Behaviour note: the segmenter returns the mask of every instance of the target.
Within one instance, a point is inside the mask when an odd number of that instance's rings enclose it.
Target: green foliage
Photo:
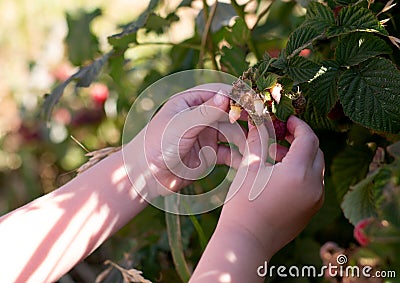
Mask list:
[[[53,109],[57,103],[63,104],[62,94],[73,81],[77,87],[89,87],[92,82],[99,80],[107,84],[114,92],[119,115],[123,116],[136,96],[151,83],[162,77],[175,72],[199,67],[220,70],[239,76],[251,66],[256,71],[255,86],[264,93],[278,82],[284,87],[280,103],[274,103],[273,110],[278,119],[285,121],[295,112],[292,102],[293,86],[305,95],[308,102],[302,117],[322,138],[326,159],[326,202],[316,219],[298,240],[290,245],[277,256],[281,264],[316,262],[319,246],[327,241],[336,241],[346,247],[354,243],[350,223],[354,225],[363,218],[372,217],[378,222],[389,223],[388,230],[371,228],[376,235],[376,242],[387,251],[399,244],[400,239],[388,241],[388,237],[400,229],[399,143],[386,147],[400,138],[400,94],[399,49],[392,43],[400,25],[400,6],[382,12],[384,2],[331,0],[326,2],[306,1],[273,1],[266,6],[260,1],[255,1],[256,7],[253,11],[250,4],[239,5],[234,1],[205,7],[198,12],[192,35],[179,42],[165,42],[173,23],[178,22],[181,9],[192,8],[192,1],[185,0],[171,10],[158,9],[163,1],[152,0],[141,16],[122,26],[122,31],[108,37],[109,50],[100,55],[97,38],[90,30],[91,21],[99,12],[83,14],[77,18],[68,17],[69,34],[66,40],[70,62],[84,66],[64,82],[55,87],[44,103],[45,118],[51,122]],[[219,210],[200,217],[183,220],[167,214],[167,226],[151,232],[151,241],[132,252],[146,274],[159,278],[159,273],[176,280],[178,275],[169,269],[155,268],[156,254],[161,251],[171,254],[180,278],[187,280],[190,267],[197,262],[218,218]],[[387,155],[380,161],[378,169],[371,170],[378,147],[386,150]],[[400,264],[396,257],[389,257],[384,261],[387,269]],[[214,180],[209,180],[200,184],[203,189],[212,187]],[[257,20],[254,28],[246,19],[247,14]],[[298,3],[306,8],[306,14],[299,14]],[[144,223],[155,216],[143,213]],[[131,232],[131,236],[144,241],[140,236]],[[148,225],[143,225],[138,229],[143,233]],[[327,142],[331,136],[341,140]],[[309,259],[300,255],[310,253]],[[225,172],[219,167],[217,173]],[[379,252],[374,257],[383,257]],[[278,282],[274,277],[269,282]],[[391,19],[383,25],[385,18]]]

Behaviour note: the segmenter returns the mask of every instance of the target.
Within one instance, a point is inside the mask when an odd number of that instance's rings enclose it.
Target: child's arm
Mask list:
[[[218,145],[218,135],[205,126],[217,121],[228,107],[229,101],[227,97],[219,96],[219,100],[214,100],[215,94],[218,90],[229,91],[230,86],[219,84],[201,86],[203,90],[193,89],[172,99],[161,109],[148,126],[146,141],[151,141],[151,146],[144,144],[144,130],[124,147],[124,152],[135,157],[133,162],[129,164],[129,179],[127,174],[122,152],[118,152],[100,162],[60,188],[0,218],[0,282],[54,282],[77,263],[87,256],[111,235],[124,225],[148,204],[135,190],[155,196],[160,185],[157,180],[168,180],[164,185],[169,189],[177,191],[188,182],[171,173],[165,163],[173,164],[178,163],[180,158],[189,166],[200,161],[194,145],[212,146],[217,152],[217,161],[229,160],[223,156],[229,155],[229,148]],[[171,119],[178,113],[191,106],[197,106],[186,113],[188,118],[174,124],[173,134],[165,137],[161,135]],[[167,147],[179,144],[178,151],[160,160],[161,146],[161,138]],[[198,122],[204,126],[190,128]],[[217,113],[212,110],[220,109]],[[205,106],[214,107],[209,109]]]
[[[269,260],[275,253],[294,238],[306,225],[310,219],[322,205],[323,199],[323,182],[324,160],[322,152],[318,147],[318,139],[308,125],[293,115],[288,121],[287,125],[289,133],[288,140],[291,144],[289,151],[279,147],[277,154],[277,158],[280,162],[273,166],[269,166],[264,162],[268,148],[261,148],[261,140],[267,140],[267,136],[260,137],[257,128],[250,126],[248,137],[248,150],[244,155],[243,161],[229,191],[239,189],[223,207],[220,219],[215,232],[206,249],[192,277],[190,282],[263,282],[262,278],[257,275],[257,269],[261,266],[259,270],[261,274],[265,272],[264,262]],[[249,194],[253,185],[257,188],[263,188],[262,193],[252,201],[249,200]],[[266,175],[268,179],[262,183]]]

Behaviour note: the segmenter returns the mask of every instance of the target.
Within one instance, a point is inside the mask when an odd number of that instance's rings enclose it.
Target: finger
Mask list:
[[[228,95],[227,94],[231,91],[232,87],[231,85],[219,83],[209,83],[211,84],[206,84],[200,85],[185,91],[185,92],[181,93],[184,94],[183,98],[189,107],[201,105],[207,101],[211,98],[215,96],[218,92],[223,94],[227,99]]]
[[[264,163],[267,157],[268,151],[268,133],[265,127],[262,125],[256,127],[249,122],[249,129],[247,139],[247,143],[245,151],[246,162],[249,167],[254,167],[256,170],[260,165]]]
[[[218,145],[217,150],[217,164],[224,164],[231,167],[235,169],[238,169],[240,165],[242,158],[242,156],[236,149],[221,145]]]
[[[224,109],[228,106],[229,102],[228,98],[221,94],[216,94],[204,103],[194,108],[189,110],[185,110],[177,114],[173,118],[175,122],[174,127],[175,131],[179,133],[185,133],[182,137],[184,139],[192,139],[197,137],[206,127],[215,123],[219,121],[227,120],[227,114]]]
[[[301,166],[305,166],[309,167],[313,165],[314,160],[319,147],[319,141],[317,137],[310,127],[306,123],[295,116],[291,116],[287,122],[287,128],[290,134],[293,135],[293,140],[290,147],[289,152],[285,155],[285,160],[289,161]]]
[[[271,158],[277,162],[281,162],[282,160],[286,155],[289,150],[290,149],[277,143],[273,143],[269,148],[269,154]]]
[[[236,145],[239,149],[239,152],[243,155],[245,150],[246,142],[246,130],[237,123],[232,124],[227,122],[222,122],[218,123],[218,141],[224,142]]]

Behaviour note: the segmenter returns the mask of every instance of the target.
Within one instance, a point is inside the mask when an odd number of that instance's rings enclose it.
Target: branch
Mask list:
[[[218,1],[216,1],[213,6],[207,19],[203,34],[202,36],[200,53],[199,58],[199,67],[203,69],[204,65],[203,58],[206,51],[207,39],[209,38],[209,34],[214,16],[215,16],[218,4]],[[218,69],[215,59],[214,55],[212,53],[211,55],[213,64],[215,69]],[[213,46],[211,46],[212,48],[212,52],[213,50]]]

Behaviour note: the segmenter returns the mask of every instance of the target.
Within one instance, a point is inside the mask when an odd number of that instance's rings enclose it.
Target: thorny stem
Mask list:
[[[206,51],[207,43],[207,39],[210,39],[209,42],[211,48],[210,49],[210,55],[213,65],[214,69],[218,70],[218,66],[214,55],[214,47],[211,39],[209,38],[209,34],[214,16],[215,16],[218,4],[218,1],[215,1],[214,5],[213,5],[209,14],[208,13],[208,7],[206,1],[203,1],[204,5],[204,11],[205,15],[208,14],[204,31],[202,36],[200,53],[199,58],[199,67],[202,68],[204,67],[204,62],[203,58]]]

